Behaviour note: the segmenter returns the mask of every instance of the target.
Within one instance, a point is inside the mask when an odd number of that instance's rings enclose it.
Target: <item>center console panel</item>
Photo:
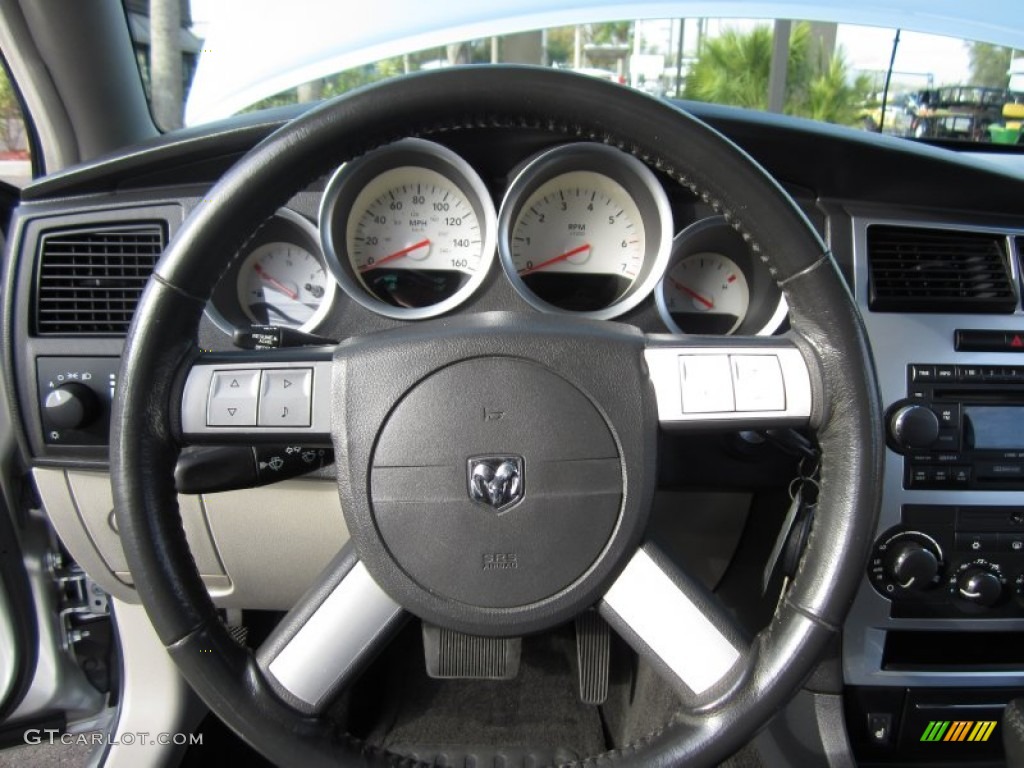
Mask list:
[[[1000,230],[998,223],[958,223],[955,228],[1005,236],[1007,265],[1017,299],[1012,311],[958,314],[955,298],[938,311],[873,311],[868,230],[883,219],[875,210],[853,215],[854,287],[875,356],[883,404],[887,446],[882,485],[882,502],[873,551],[843,633],[846,724],[859,765],[1002,765],[1002,709],[1010,699],[1024,695],[1024,316],[1020,305],[1019,224]],[[949,222],[935,222],[936,229],[952,227]],[[886,225],[906,225],[885,218]]]

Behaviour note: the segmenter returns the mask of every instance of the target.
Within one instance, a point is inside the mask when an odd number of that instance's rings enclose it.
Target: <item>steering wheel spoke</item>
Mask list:
[[[657,399],[659,421],[662,428],[672,430],[759,429],[808,426],[814,414],[814,394],[822,392],[821,375],[809,367],[802,351],[787,337],[695,337],[681,342],[675,338],[654,336],[648,338],[645,356]]]
[[[331,425],[331,359],[333,347],[291,350],[247,352],[203,355],[192,364],[184,380],[181,401],[181,437],[185,444],[245,442],[253,444],[329,444]]]
[[[406,616],[402,607],[383,591],[357,557],[351,545],[347,545],[330,563],[313,586],[286,615],[256,653],[257,663],[273,690],[293,708],[305,714],[316,714],[322,711],[340,691],[352,682],[401,625]]]
[[[695,581],[682,572],[652,543],[648,542],[639,548],[606,592],[598,606],[599,613],[637,653],[646,658],[676,690],[687,705],[695,706],[725,692],[745,669],[749,646],[716,599]]]

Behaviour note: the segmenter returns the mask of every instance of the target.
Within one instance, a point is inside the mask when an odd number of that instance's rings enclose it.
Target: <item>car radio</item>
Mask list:
[[[948,365],[912,364],[907,367],[907,398],[890,406],[886,415],[889,447],[904,456],[904,487],[910,489],[988,490],[1009,491],[1024,489],[1024,366]]]

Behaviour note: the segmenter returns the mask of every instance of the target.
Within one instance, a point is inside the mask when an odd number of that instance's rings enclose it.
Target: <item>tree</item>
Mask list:
[[[574,26],[552,28],[547,31],[547,61],[552,64],[571,64],[574,53]]]
[[[747,33],[728,28],[721,36],[706,41],[686,80],[685,96],[690,99],[767,110],[773,36],[772,28],[758,25]],[[830,57],[816,55],[809,24],[801,22],[793,26],[788,47],[785,112],[792,115],[809,117],[823,121],[850,124],[856,121],[858,103],[867,83],[849,81],[849,71],[841,49]]]
[[[970,85],[1005,88],[1009,85],[1009,76],[1008,71],[1010,67],[1013,49],[982,42],[968,42],[970,65]]]
[[[9,151],[18,149],[23,146],[24,134],[24,121],[18,100],[13,88],[4,71],[0,67],[0,150]]]
[[[615,22],[596,23],[589,25],[587,36],[588,42],[601,45],[613,44],[620,45],[629,43],[633,29],[633,23],[629,21],[619,21]]]

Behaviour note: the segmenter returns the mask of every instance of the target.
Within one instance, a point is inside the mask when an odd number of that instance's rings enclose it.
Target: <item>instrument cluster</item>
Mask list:
[[[596,143],[571,143],[544,150],[517,167],[497,209],[485,182],[469,163],[446,146],[422,139],[406,139],[379,149],[342,166],[329,178],[318,213],[318,228],[300,215],[284,209],[254,237],[214,294],[209,315],[226,332],[249,324],[276,325],[314,332],[330,314],[338,288],[354,302],[381,316],[401,320],[418,320],[447,314],[473,296],[482,286],[496,259],[515,292],[529,305],[540,311],[601,319],[620,317],[654,293],[659,314],[669,332],[700,334],[773,334],[786,318],[786,306],[781,291],[735,230],[721,217],[703,218],[674,235],[672,210],[662,184],[645,164],[616,148]]]

